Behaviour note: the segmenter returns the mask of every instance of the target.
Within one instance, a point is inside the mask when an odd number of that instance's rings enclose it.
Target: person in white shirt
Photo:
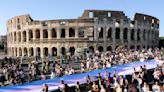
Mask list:
[[[50,77],[51,79],[55,78],[55,74],[52,70],[51,73]]]

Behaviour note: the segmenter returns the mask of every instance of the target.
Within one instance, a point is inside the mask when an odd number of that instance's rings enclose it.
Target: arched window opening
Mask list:
[[[94,53],[94,48],[95,47],[91,46],[90,45],[89,50],[91,53]]]
[[[15,56],[17,56],[17,48],[15,48]]]
[[[110,46],[108,46],[107,49],[107,51],[112,51],[112,47]]]
[[[69,28],[69,37],[75,37],[75,29],[73,28]]]
[[[69,49],[71,56],[75,54],[75,48],[74,47],[70,47]]]
[[[22,50],[23,49],[19,48],[19,56],[22,56]]]
[[[149,47],[151,46],[147,46],[147,49],[151,48]]]
[[[44,56],[48,56],[48,48],[46,46],[43,50]]]
[[[24,51],[24,56],[27,56],[28,54],[27,48],[25,46]]]
[[[107,38],[112,38],[112,28],[110,28],[109,27],[108,32]]]
[[[137,34],[137,41],[140,41],[140,29],[138,29]]]
[[[134,48],[133,44],[130,48],[131,49],[133,50]]]
[[[14,41],[16,41],[16,32],[14,32]]]
[[[23,31],[23,42],[26,42],[26,31]]]
[[[57,49],[58,48],[54,47],[52,49],[52,56],[57,56]]]
[[[65,38],[65,29],[61,29],[61,38]]]
[[[116,32],[115,35],[116,39],[120,39],[120,28],[116,28]]]
[[[131,32],[131,40],[134,40],[134,29],[132,29]]]
[[[103,38],[103,28],[101,26],[99,34],[99,38]]]
[[[36,38],[40,38],[40,30],[38,28],[35,33],[36,37]]]
[[[140,50],[140,46],[138,44],[137,49],[138,50]]]
[[[45,28],[45,30],[43,30],[43,38],[48,38],[48,32]]]
[[[18,33],[19,41],[20,43],[21,41],[21,32]]]
[[[41,51],[39,47],[37,47],[36,50],[36,55],[40,57]]]
[[[101,46],[99,46],[98,49],[99,52],[103,52],[103,47]]]
[[[53,28],[51,31],[51,36],[52,38],[56,38],[57,37],[56,30]]]
[[[32,30],[29,30],[29,40],[32,40],[33,38],[33,34]]]
[[[30,56],[34,56],[34,49],[32,48],[29,49],[30,55]]]
[[[123,36],[124,40],[127,40],[128,36],[127,38],[128,30],[127,28],[124,28]]]

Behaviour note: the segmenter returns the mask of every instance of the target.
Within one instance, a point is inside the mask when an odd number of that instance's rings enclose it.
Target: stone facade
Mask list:
[[[7,36],[6,35],[2,35],[1,37],[0,35],[0,44],[4,46],[4,49],[3,49],[6,54],[7,52]]]
[[[121,11],[117,11],[95,10],[85,10],[81,17],[74,19],[47,20],[43,21],[34,20],[28,15],[17,16],[8,20],[7,23],[7,41],[8,47],[7,45],[8,56],[42,56],[40,57],[48,56],[49,53],[54,56],[58,56],[62,54],[70,53],[72,56],[78,48],[89,48],[91,52],[96,50],[103,51],[114,51],[117,47],[122,46],[133,49],[149,48],[153,48],[158,46],[159,34],[159,21],[157,18],[147,15],[136,13],[133,20],[129,18]]]

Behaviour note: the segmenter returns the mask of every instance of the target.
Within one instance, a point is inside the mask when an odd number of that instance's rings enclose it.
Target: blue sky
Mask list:
[[[28,14],[30,14],[33,19],[36,20],[42,20],[59,19],[76,18],[80,16],[81,16],[82,12],[86,9],[111,10],[113,10],[124,11],[124,12],[128,17],[133,18],[135,12],[142,13],[150,15],[157,17],[160,21],[160,36],[164,36],[164,0],[1,0],[0,5],[0,35],[2,35],[6,34],[6,21],[10,18],[14,16]]]

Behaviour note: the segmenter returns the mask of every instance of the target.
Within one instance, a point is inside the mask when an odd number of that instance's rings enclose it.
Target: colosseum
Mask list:
[[[36,56],[40,56],[42,57],[50,55],[55,56],[66,55],[68,52],[71,56],[75,54],[77,49],[82,48],[87,48],[92,52],[97,50],[101,52],[102,51],[115,51],[117,47],[121,46],[125,46],[127,48],[131,49],[138,50],[142,48],[148,49],[149,48],[153,48],[158,46],[159,32],[159,19],[152,16],[147,15],[138,13],[135,14],[133,19],[128,18],[122,11],[95,10],[85,10],[81,16],[76,19],[71,19],[49,20],[34,20],[28,15],[17,16],[12,18],[7,21],[7,42],[8,56],[15,56],[13,57],[26,56],[31,57]]]

